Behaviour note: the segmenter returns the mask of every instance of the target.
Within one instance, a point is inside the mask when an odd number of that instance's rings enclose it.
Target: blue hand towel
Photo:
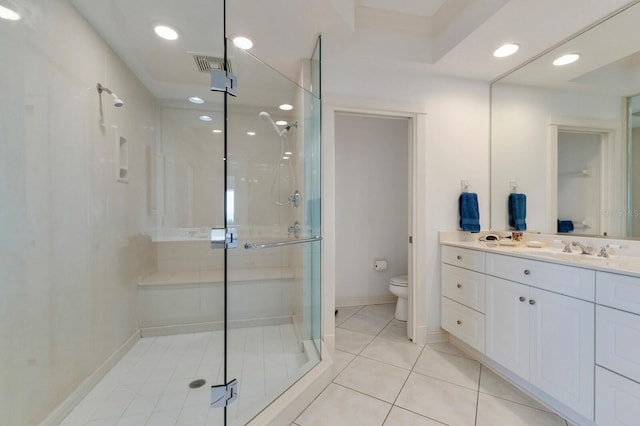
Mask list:
[[[573,231],[574,230],[574,226],[572,221],[570,220],[558,220],[557,223],[557,232],[560,233],[568,233]]]
[[[463,231],[474,233],[480,232],[479,213],[478,202],[476,193],[462,193],[459,198],[459,205],[460,227]]]
[[[510,193],[508,201],[508,206],[509,226],[517,231],[526,231],[526,195],[517,193]]]

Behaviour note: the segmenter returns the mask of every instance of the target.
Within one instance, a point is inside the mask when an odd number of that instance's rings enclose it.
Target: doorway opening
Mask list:
[[[337,310],[349,306],[397,303],[397,296],[391,292],[391,279],[407,276],[407,287],[400,304],[406,304],[407,336],[412,339],[411,325],[412,321],[412,247],[410,240],[412,233],[412,190],[413,168],[412,164],[413,124],[411,117],[395,115],[337,111],[335,115],[335,211],[336,274],[335,301]]]

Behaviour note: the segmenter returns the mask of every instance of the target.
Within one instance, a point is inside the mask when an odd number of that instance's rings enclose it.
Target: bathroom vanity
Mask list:
[[[637,424],[640,414],[640,259],[620,256],[606,258],[561,252],[561,247],[529,248],[523,245],[514,247],[489,247],[477,241],[451,241],[441,238],[441,327],[450,333],[451,339],[498,373],[571,421],[578,424],[619,425]]]

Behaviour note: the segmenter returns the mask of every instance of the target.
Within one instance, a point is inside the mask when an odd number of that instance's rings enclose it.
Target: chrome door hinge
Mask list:
[[[227,406],[238,398],[238,384],[237,379],[233,379],[232,381],[225,385],[217,385],[211,387],[211,398],[210,407],[213,408],[225,407]]]
[[[237,77],[229,72],[223,69],[215,69],[211,71],[210,90],[213,91],[225,92],[235,97],[237,96]]]
[[[237,248],[237,242],[235,229],[229,228],[230,229],[220,228],[211,228],[211,249],[230,249]]]

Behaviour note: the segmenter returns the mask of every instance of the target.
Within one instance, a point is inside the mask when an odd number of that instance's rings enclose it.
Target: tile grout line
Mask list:
[[[482,372],[483,366],[481,362],[480,364],[479,374],[478,381],[478,389],[476,397],[476,405],[475,414],[474,425],[477,426],[478,418],[479,405],[480,387],[482,376]]]

